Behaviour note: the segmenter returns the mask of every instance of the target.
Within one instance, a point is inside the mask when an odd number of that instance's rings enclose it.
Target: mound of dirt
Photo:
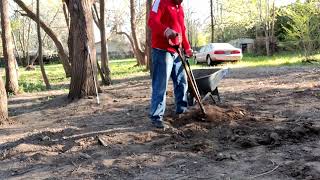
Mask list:
[[[219,106],[207,105],[205,106],[206,112],[206,116],[203,116],[202,112],[196,107],[192,109],[181,117],[179,118],[169,120],[169,121],[173,127],[177,128],[180,136],[184,139],[193,140],[199,147],[199,143],[210,138],[219,140],[219,144],[227,145],[229,147],[244,149],[250,148],[262,145],[263,146],[273,146],[271,147],[281,146],[285,144],[297,143],[311,139],[317,138],[320,132],[319,127],[313,124],[297,123],[293,124],[289,123],[282,126],[276,126],[276,123],[269,120],[260,119],[256,119],[253,114],[244,109],[229,105]]]
[[[230,106],[225,105],[220,107],[212,105],[205,105],[206,115],[203,115],[201,111],[197,108],[193,108],[185,114],[182,117],[171,120],[171,124],[175,127],[180,127],[184,125],[188,124],[192,122],[200,122],[215,123],[232,122],[248,120],[254,121],[256,120],[251,113],[250,113],[243,109],[238,107]]]

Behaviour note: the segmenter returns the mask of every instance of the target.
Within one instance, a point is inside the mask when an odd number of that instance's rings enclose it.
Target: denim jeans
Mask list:
[[[152,81],[152,94],[150,112],[149,116],[152,122],[157,123],[161,123],[163,119],[163,116],[165,112],[166,104],[166,92],[168,85],[169,78],[171,77],[173,83],[175,99],[176,111],[177,114],[180,114],[186,111],[187,107],[187,94],[188,84],[186,78],[185,72],[181,61],[177,54],[170,53],[164,50],[152,49],[152,66],[153,70]]]

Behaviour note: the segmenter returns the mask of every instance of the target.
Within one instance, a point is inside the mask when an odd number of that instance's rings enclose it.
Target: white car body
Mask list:
[[[231,44],[225,43],[211,43],[201,48],[199,52],[195,54],[194,58],[195,58],[196,63],[206,63],[210,66],[211,65],[217,64],[219,62],[234,62],[239,61],[243,58],[242,50],[238,48],[233,47]]]

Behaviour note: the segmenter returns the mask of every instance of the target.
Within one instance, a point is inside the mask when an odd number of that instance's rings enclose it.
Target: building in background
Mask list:
[[[234,47],[242,49],[242,52],[245,53],[253,53],[254,51],[254,39],[246,38],[240,38],[238,39],[237,39],[229,41],[229,44],[233,45]]]
[[[132,48],[129,42],[125,41],[122,41],[118,39],[107,40],[108,52],[108,54],[110,59],[118,59],[133,58],[134,56],[134,52],[133,54]],[[99,41],[95,43],[96,51],[96,55],[98,60],[102,59],[101,58],[101,42]]]

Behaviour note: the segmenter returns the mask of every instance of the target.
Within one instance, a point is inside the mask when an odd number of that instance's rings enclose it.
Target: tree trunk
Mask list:
[[[94,43],[93,24],[92,10],[93,0],[69,0],[69,11],[71,19],[70,27],[73,31],[73,36],[72,40],[73,44],[73,48],[71,49],[73,62],[72,65],[72,72],[70,88],[69,97],[71,99],[76,99],[94,95],[96,95],[95,89],[94,76],[96,77],[97,72],[96,61],[96,52]],[[93,68],[92,70],[91,65]]]
[[[18,37],[18,41],[21,47],[22,54],[23,58],[27,58],[26,57],[26,53],[23,42],[21,36],[24,36],[20,34],[24,34],[19,31]],[[22,63],[23,66],[27,66],[27,64],[26,59],[24,59]]]
[[[8,116],[7,100],[7,96],[6,92],[2,79],[2,77],[0,77],[0,124],[4,123],[3,122],[7,120]]]
[[[53,41],[57,47],[58,53],[67,77],[70,77],[71,73],[71,67],[68,61],[68,57],[63,47],[62,43],[55,33],[42,21],[40,19],[40,24],[42,29],[46,32]],[[25,5],[23,1],[19,0],[14,0],[19,6],[21,8],[25,11],[27,16],[36,22],[37,22],[37,16]]]
[[[151,31],[147,23],[149,18],[150,13],[152,6],[152,0],[147,0],[146,3],[146,43],[145,43],[146,45],[145,52],[147,64],[147,69],[150,70],[150,74],[152,77],[152,70],[151,65],[152,67],[151,50]]]
[[[273,0],[272,3],[272,15],[271,30],[271,45],[272,43],[271,48],[271,54],[272,56],[275,52],[276,41],[275,38],[275,21],[276,13],[275,4],[275,0]]]
[[[109,65],[109,59],[107,49],[106,35],[105,24],[105,4],[104,0],[100,0],[100,27],[101,45],[101,69],[103,73],[105,76],[105,81],[106,79],[105,85],[111,85],[111,75]]]
[[[6,73],[6,89],[8,93],[18,94],[19,89],[17,73],[17,66],[16,61],[13,50],[13,46],[11,34],[11,27],[9,19],[9,5],[8,0],[1,0],[0,6],[1,16],[2,37],[3,51],[4,58],[6,63],[6,69],[5,67]]]
[[[16,38],[13,32],[11,32],[13,43],[14,47],[14,51],[18,54],[16,54],[16,59],[19,64],[22,65],[22,61],[17,47],[17,43]]]
[[[146,60],[145,53],[141,50],[141,46],[138,38],[136,32],[136,19],[135,4],[135,0],[130,0],[130,21],[132,34],[132,38],[134,43],[135,49],[135,53],[138,63],[138,65],[146,65]]]
[[[69,19],[70,16],[68,11],[68,7],[66,3],[67,2],[63,2],[63,9],[65,20],[66,20],[66,24],[68,28],[69,31],[70,29],[70,17]]]
[[[42,40],[41,36],[40,21],[40,5],[39,1],[41,0],[37,0],[37,19],[38,17],[37,26],[37,33],[39,46],[38,53],[39,64],[41,69],[42,76],[46,86],[46,89],[51,89],[51,87],[47,76],[45,70],[43,61],[42,50]]]
[[[211,18],[211,41],[213,44],[214,41],[214,37],[215,35],[214,32],[215,34],[214,30],[215,32],[214,25],[214,21],[213,6],[213,0],[210,0],[210,8],[211,16],[210,14]]]
[[[270,32],[268,31],[270,31],[269,14],[270,10],[269,12],[269,0],[266,0],[266,11],[265,24],[264,22],[265,26],[264,30],[265,32],[265,38],[266,52],[267,56],[270,56],[270,36],[269,38],[270,34],[269,36]]]
[[[102,80],[102,82],[106,82],[106,80],[100,66],[97,60],[97,65],[98,73],[99,73]]]
[[[132,39],[128,33],[124,32],[116,32],[116,34],[121,35],[125,35],[130,42],[132,48],[135,54],[136,50],[134,49],[136,49],[134,43],[133,39]]]
[[[93,5],[92,15],[93,13],[93,19],[96,25],[99,29],[101,29],[100,26],[100,19],[96,4],[95,2]]]

